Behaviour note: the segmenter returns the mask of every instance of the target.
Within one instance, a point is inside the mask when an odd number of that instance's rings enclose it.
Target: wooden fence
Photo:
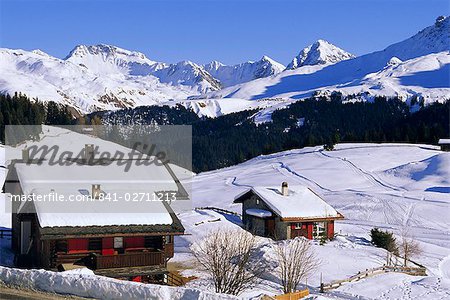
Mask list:
[[[212,210],[221,213],[234,215],[239,216],[241,216],[241,214],[231,211],[215,207],[207,206],[209,207],[196,207],[195,210]]]
[[[279,295],[273,296],[265,295],[265,294],[259,297],[261,298],[258,299],[265,300],[298,300],[309,295],[309,290],[307,289],[303,289],[305,290],[296,291],[296,292]]]
[[[279,300],[298,300],[309,295],[309,290],[307,289],[303,290],[301,290],[296,292],[285,294],[275,296],[274,299]]]
[[[326,284],[322,283],[320,287],[320,291],[323,292],[327,290],[334,289],[340,287],[343,283],[352,282],[358,281],[365,278],[389,272],[399,272],[404,273],[415,276],[426,276],[426,268],[422,267],[414,267],[392,266],[383,266],[375,268],[369,269],[362,272],[358,272],[357,274],[350,277],[346,279],[340,280],[336,280]]]

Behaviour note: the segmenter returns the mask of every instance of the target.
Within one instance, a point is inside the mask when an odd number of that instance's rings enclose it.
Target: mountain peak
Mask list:
[[[295,69],[305,65],[310,65],[329,64],[336,63],[343,60],[354,58],[354,55],[353,55],[323,39],[320,39],[311,45],[303,49],[291,62],[287,67],[287,69]]]
[[[203,66],[207,70],[217,70],[221,67],[225,66],[226,65],[222,63],[219,61],[215,60]]]
[[[50,57],[51,56],[39,49],[34,49],[36,50],[32,50],[31,52],[38,55],[46,57]]]
[[[65,60],[69,60],[72,58],[83,58],[87,56],[93,56],[114,57],[128,57],[140,60],[147,60],[147,57],[143,53],[135,51],[130,51],[116,46],[105,44],[98,44],[96,45],[78,45],[66,56]]]

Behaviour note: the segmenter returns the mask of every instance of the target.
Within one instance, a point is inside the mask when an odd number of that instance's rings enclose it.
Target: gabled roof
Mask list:
[[[31,212],[35,212],[43,235],[86,234],[91,235],[111,233],[149,233],[166,232],[181,233],[185,230],[167,203],[160,201],[125,202],[126,197],[130,197],[134,194],[141,195],[152,195],[160,191],[174,191],[178,189],[177,184],[163,166],[159,167],[160,172],[155,172],[148,167],[142,166],[131,168],[128,172],[124,172],[114,165],[102,166],[74,165],[69,168],[62,166],[49,166],[45,162],[41,165],[20,163],[14,164],[14,169],[17,173],[18,181],[25,196],[49,195],[53,193],[66,199],[72,196],[90,195],[93,183],[100,184],[102,193],[120,199],[123,210],[117,211],[118,206],[108,211],[107,209],[112,207],[113,203],[100,202],[93,204],[96,200],[89,202],[74,202],[30,201],[22,202],[18,213],[29,213],[31,208],[24,205],[32,203]],[[67,207],[67,211],[61,211],[61,208]],[[52,210],[58,204],[60,208]]]
[[[244,201],[248,198],[248,193],[253,193],[260,197],[263,202],[276,214],[285,220],[298,220],[321,219],[340,219],[344,217],[318,195],[309,188],[301,185],[289,186],[288,196],[283,196],[279,187],[265,187],[259,186],[253,187],[236,196],[234,202],[237,203]]]

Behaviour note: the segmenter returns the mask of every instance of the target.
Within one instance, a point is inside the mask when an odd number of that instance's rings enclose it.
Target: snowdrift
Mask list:
[[[0,280],[6,284],[31,289],[54,293],[76,295],[82,297],[86,297],[109,300],[118,299],[124,300],[131,299],[169,299],[173,300],[182,299],[240,299],[230,295],[217,294],[190,288],[173,287],[124,281],[85,273],[76,274],[63,272],[59,273],[42,270],[24,270],[2,267],[0,267]]]

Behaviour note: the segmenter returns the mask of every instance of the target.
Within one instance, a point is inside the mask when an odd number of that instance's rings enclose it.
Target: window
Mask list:
[[[256,199],[256,205],[259,205],[260,204],[260,200],[258,199]]]
[[[295,223],[294,228],[297,229],[302,229],[302,223],[297,223],[299,222]]]
[[[162,247],[162,236],[146,236],[144,242],[144,247],[147,248],[161,249]]]
[[[123,237],[114,237],[114,248],[117,249],[123,248]]]
[[[165,243],[168,244],[173,243],[173,237],[169,235],[168,234],[165,238]]]
[[[327,223],[323,222],[314,222],[313,229],[313,237],[318,238],[319,238],[325,235],[326,233],[325,224]]]
[[[67,242],[66,240],[57,240],[55,244],[55,248],[56,252],[61,252],[66,253],[68,251],[68,247]]]
[[[90,238],[88,241],[88,250],[92,250],[90,251],[97,250],[101,250],[102,248],[102,239],[100,238]]]

